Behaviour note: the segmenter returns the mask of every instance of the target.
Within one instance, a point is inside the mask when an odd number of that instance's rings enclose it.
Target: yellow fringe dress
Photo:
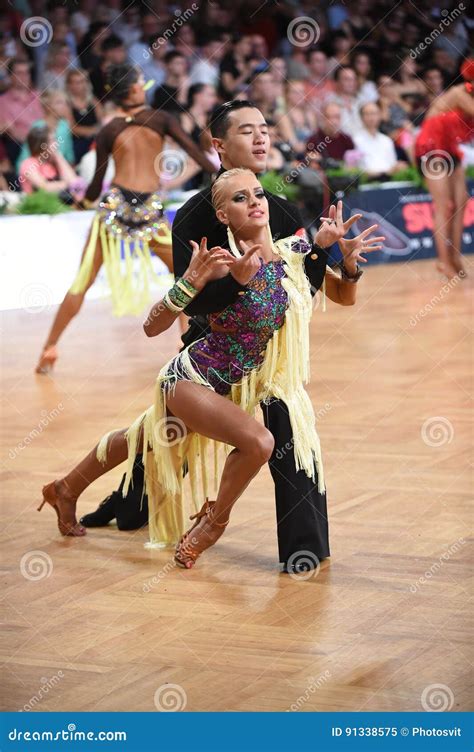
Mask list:
[[[163,207],[158,193],[144,194],[134,193],[114,185],[101,198],[91,229],[88,242],[76,277],[69,291],[75,294],[84,292],[90,279],[93,267],[97,241],[100,239],[104,265],[112,299],[114,316],[130,315],[140,314],[150,302],[150,280],[158,280],[152,264],[150,244],[155,243],[169,248],[171,244],[171,232],[167,220],[163,218]]]
[[[316,469],[320,493],[325,487],[320,445],[312,405],[303,385],[309,380],[309,323],[312,311],[310,285],[304,270],[304,257],[312,247],[298,235],[276,241],[273,246],[277,259],[261,265],[260,269],[236,302],[221,312],[209,316],[211,333],[188,346],[162,368],[157,378],[154,404],[136,419],[127,432],[129,454],[124,495],[131,481],[134,460],[140,450],[139,441],[143,429],[143,446],[150,450],[143,453],[145,487],[149,502],[150,546],[163,546],[176,543],[188,526],[187,518],[190,511],[197,511],[209,494],[209,454],[213,455],[214,484],[217,488],[219,446],[227,453],[233,448],[195,433],[186,434],[184,424],[177,418],[167,417],[166,404],[167,394],[179,380],[186,379],[205,386],[230,399],[252,416],[260,402],[274,398],[284,401],[288,409],[294,441],[294,454],[297,468],[315,480]],[[190,480],[192,507],[187,510],[183,492],[183,480],[186,470]],[[109,432],[99,442],[97,457],[102,462],[106,460]],[[235,255],[240,256],[230,231],[228,244]]]

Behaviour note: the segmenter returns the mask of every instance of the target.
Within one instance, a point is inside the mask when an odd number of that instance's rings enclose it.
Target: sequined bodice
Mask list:
[[[284,264],[282,258],[265,263],[262,262],[260,269],[236,302],[220,312],[210,316],[211,333],[189,347],[189,353],[193,364],[217,391],[222,394],[227,393],[233,383],[237,383],[245,373],[260,365],[265,355],[265,349],[274,332],[283,325],[288,302],[287,295],[281,283],[285,275]]]

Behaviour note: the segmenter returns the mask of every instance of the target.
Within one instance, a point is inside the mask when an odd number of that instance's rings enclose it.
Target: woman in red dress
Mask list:
[[[434,228],[433,232],[438,258],[437,268],[450,279],[458,275],[462,276],[466,274],[462,258],[462,240],[464,211],[468,200],[464,170],[462,164],[462,153],[459,147],[460,143],[470,141],[474,134],[474,58],[464,61],[461,71],[465,83],[453,86],[434,100],[428,111],[416,141],[415,152],[418,164],[425,178],[427,186],[433,200]]]

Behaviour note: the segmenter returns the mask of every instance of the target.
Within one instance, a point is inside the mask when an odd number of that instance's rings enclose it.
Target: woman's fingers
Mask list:
[[[343,223],[341,223],[345,233],[358,219],[362,218],[363,215],[359,213],[351,216]]]
[[[337,203],[336,214],[336,224],[338,225],[343,224],[342,202],[340,199]]]
[[[365,239],[367,236],[368,235],[375,230],[378,226],[379,225],[375,224],[365,230],[362,231],[359,236],[361,239]]]
[[[370,238],[365,242],[372,244],[377,243],[381,243],[385,240],[385,236],[375,236],[377,237]]]

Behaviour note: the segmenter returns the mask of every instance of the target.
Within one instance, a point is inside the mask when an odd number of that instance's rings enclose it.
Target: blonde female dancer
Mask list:
[[[116,116],[102,129],[97,138],[97,161],[95,175],[86,193],[84,208],[90,207],[100,194],[109,156],[114,156],[115,174],[111,188],[102,197],[85,247],[77,276],[59,308],[43,349],[36,369],[36,373],[49,373],[57,359],[57,342],[72,319],[79,312],[87,292],[104,263],[115,315],[139,314],[150,301],[149,284],[154,275],[151,260],[151,253],[157,254],[172,272],[171,234],[168,224],[163,218],[163,207],[157,189],[158,179],[156,161],[161,152],[165,136],[170,135],[206,172],[214,172],[214,166],[181,128],[178,121],[167,113],[153,110],[146,105],[143,76],[135,66],[125,64],[111,67],[108,73],[109,96],[117,106]]]
[[[152,309],[143,327],[149,337],[165,331],[211,278],[229,273],[230,266],[252,266],[254,274],[237,302],[210,316],[210,334],[190,345],[161,369],[157,382],[154,404],[127,429],[106,434],[92,452],[66,476],[43,487],[43,501],[55,507],[62,535],[82,535],[86,531],[76,523],[75,508],[78,496],[97,478],[128,458],[127,479],[129,483],[135,456],[144,447],[146,489],[149,499],[151,540],[162,545],[179,540],[174,558],[178,564],[190,569],[200,554],[222,535],[232,507],[273,451],[273,435],[253,417],[256,405],[268,398],[283,399],[288,408],[293,432],[297,467],[314,478],[316,462],[319,488],[325,490],[319,440],[311,403],[302,385],[309,379],[309,344],[308,325],[312,310],[310,286],[304,271],[304,257],[312,247],[297,235],[273,243],[268,222],[268,203],[260,183],[251,170],[236,168],[219,175],[213,186],[212,199],[218,219],[228,227],[230,252],[217,247],[207,251],[206,242],[193,243],[194,253],[187,271]],[[220,443],[228,450],[216,500],[208,501],[198,511],[197,498],[207,497],[207,447],[216,450]],[[189,470],[196,522],[184,536],[183,471],[185,464]],[[371,228],[354,240],[354,258],[364,261],[359,253],[380,250],[383,237],[367,238]]]

